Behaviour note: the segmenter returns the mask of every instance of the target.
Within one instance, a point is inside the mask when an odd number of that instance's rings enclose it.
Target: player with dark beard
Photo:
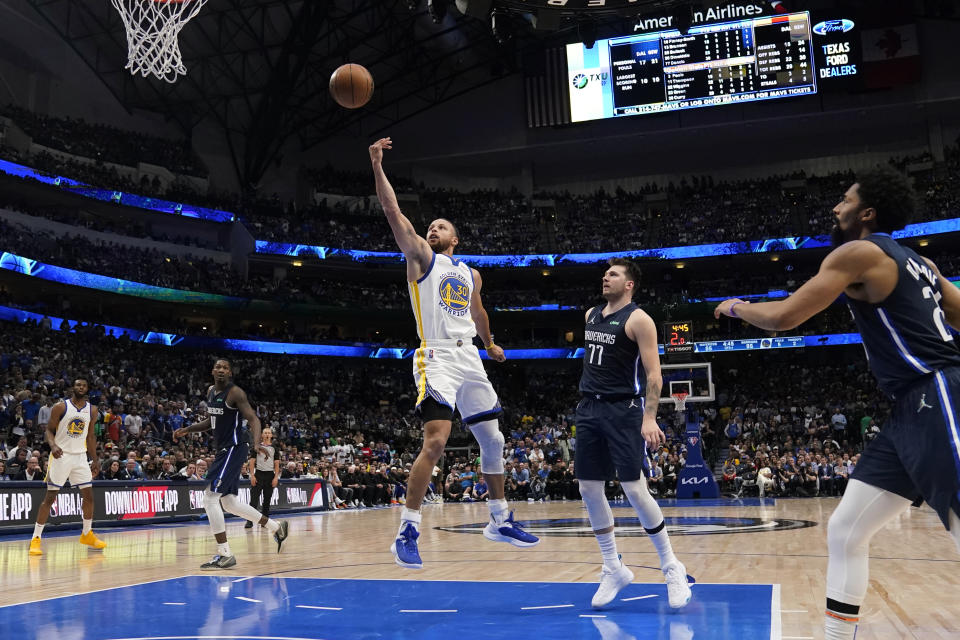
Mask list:
[[[960,329],[960,290],[942,276],[934,263],[895,241],[890,234],[906,226],[913,212],[915,197],[907,178],[891,168],[881,168],[860,175],[833,211],[836,221],[832,236],[837,247],[826,256],[817,274],[785,300],[752,304],[738,299],[725,300],[715,309],[715,316],[728,315],[769,331],[790,330],[831,305],[839,296],[844,295],[859,329],[871,368],[881,389],[893,399],[891,417],[875,441],[865,450],[829,523],[825,627],[825,640],[850,640],[855,637],[860,609],[868,587],[868,549],[871,537],[918,499],[924,499],[937,513],[960,549],[960,352],[951,328]]]

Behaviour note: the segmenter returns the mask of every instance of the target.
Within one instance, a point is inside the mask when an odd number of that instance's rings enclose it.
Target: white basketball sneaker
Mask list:
[[[688,583],[686,571],[684,565],[677,560],[663,568],[667,589],[669,606],[674,609],[678,609],[687,605],[691,599],[692,593]]]
[[[598,589],[592,599],[591,604],[593,608],[600,609],[609,604],[625,586],[631,583],[634,578],[633,572],[625,565],[621,564],[620,568],[613,570],[604,565],[601,574],[600,584]]]

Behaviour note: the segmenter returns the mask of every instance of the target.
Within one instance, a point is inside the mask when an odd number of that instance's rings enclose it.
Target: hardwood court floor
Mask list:
[[[583,522],[587,515],[578,501],[514,505],[518,520],[532,522],[529,528],[543,537],[539,547],[523,550],[487,541],[475,532],[439,529],[486,522],[487,508],[481,504],[426,505],[420,545],[425,567],[421,572],[397,568],[388,550],[399,516],[396,508],[291,516],[291,537],[278,555],[272,538],[261,529],[245,530],[237,519],[228,520],[228,537],[239,563],[230,576],[270,576],[345,579],[596,582],[599,570],[599,551]],[[697,582],[781,584],[782,638],[822,638],[822,612],[826,566],[826,522],[839,501],[835,499],[791,499],[764,506],[663,507],[668,524],[699,535],[672,535],[674,550]],[[76,532],[46,534],[43,557],[27,556],[28,536],[0,536],[0,606],[196,574],[216,549],[205,522],[151,527],[101,529],[98,533],[110,546],[101,554],[76,543]],[[908,511],[876,537],[871,548],[870,585],[858,639],[960,639],[960,557],[933,511],[925,507]],[[638,583],[662,582],[655,552],[647,539],[617,534],[624,561],[633,568]],[[627,505],[612,505],[624,535],[637,526]]]

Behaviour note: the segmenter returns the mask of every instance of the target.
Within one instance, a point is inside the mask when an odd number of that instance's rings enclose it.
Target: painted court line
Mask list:
[[[544,609],[565,608],[574,607],[574,604],[561,604],[557,605],[534,606],[526,607],[521,607],[521,610],[535,610]]]
[[[302,605],[296,605],[296,608],[312,609],[319,610],[342,611],[342,607],[326,607],[322,606]]]
[[[235,596],[235,599],[241,600],[243,601],[257,603],[261,603],[262,601],[257,599],[249,598],[241,596]]]
[[[771,584],[771,590],[770,613],[771,619],[769,640],[783,640],[782,633],[781,604],[781,589],[780,584]]]
[[[177,580],[180,578],[165,578],[140,582],[136,582],[131,584],[79,592],[65,595],[31,600],[23,602],[15,603],[4,605],[0,605],[0,609],[34,603],[67,598],[101,592],[139,586],[149,584]]]
[[[580,614],[579,617],[584,618],[604,618],[608,617],[606,615],[586,614]]]
[[[240,578],[238,579],[232,580],[232,583],[237,583],[245,581],[250,579],[254,576],[249,576],[247,577]]]
[[[184,606],[187,604],[184,602],[164,602],[163,605],[180,606]]]
[[[625,598],[621,599],[621,601],[626,602],[639,600],[658,597],[658,594],[649,594],[651,595],[635,596],[637,597]]]
[[[402,613],[455,613],[459,611],[455,609],[441,610],[410,610],[404,609],[399,611]]]

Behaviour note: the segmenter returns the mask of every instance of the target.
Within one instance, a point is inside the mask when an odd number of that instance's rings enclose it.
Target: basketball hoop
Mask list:
[[[128,60],[125,68],[129,69],[132,75],[139,74],[144,77],[152,75],[171,84],[187,72],[182,59],[178,41],[179,32],[185,24],[197,15],[208,0],[110,0],[121,16],[126,31],[128,47]]]
[[[688,396],[688,392],[684,391],[678,391],[671,394],[674,400],[675,406],[675,410],[679,413],[685,411],[685,403]]]

